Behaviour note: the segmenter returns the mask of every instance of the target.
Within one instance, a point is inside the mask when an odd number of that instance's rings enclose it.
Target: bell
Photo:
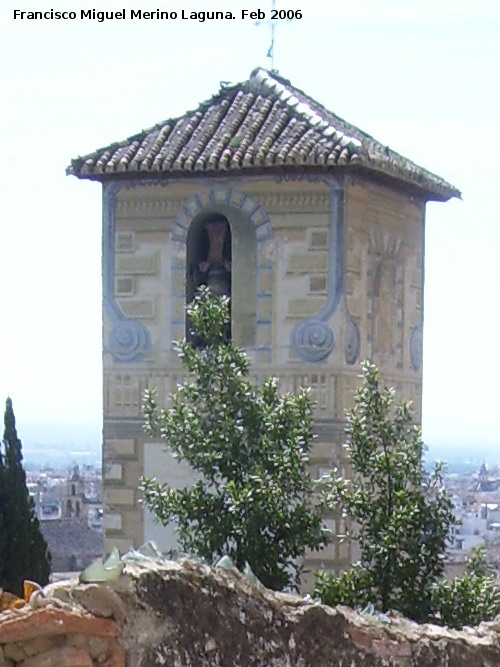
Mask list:
[[[212,293],[217,296],[230,296],[231,280],[231,274],[220,262],[215,264],[211,265],[207,272],[206,283]]]

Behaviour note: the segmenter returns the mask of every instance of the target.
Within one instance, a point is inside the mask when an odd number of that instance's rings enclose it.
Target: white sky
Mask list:
[[[1,250],[0,401],[9,394],[13,398],[20,434],[32,424],[45,424],[36,434],[41,441],[63,429],[64,437],[76,442],[92,433],[99,442],[101,406],[101,295],[100,274],[101,186],[64,176],[69,160],[183,112],[217,92],[220,81],[244,81],[255,66],[268,66],[269,28],[249,20],[195,22],[191,21],[13,21],[13,10],[90,10],[83,0],[4,1],[0,10],[1,103]],[[428,443],[499,443],[500,363],[496,344],[499,339],[500,232],[498,203],[500,92],[500,3],[496,0],[421,0],[412,7],[400,0],[278,0],[278,8],[303,10],[303,19],[277,26],[275,68],[324,105],[393,148],[456,185],[463,193],[463,201],[428,205],[427,228],[424,388],[424,437]],[[95,9],[224,10],[269,9],[270,1],[174,0],[149,6],[128,0],[102,1]]]

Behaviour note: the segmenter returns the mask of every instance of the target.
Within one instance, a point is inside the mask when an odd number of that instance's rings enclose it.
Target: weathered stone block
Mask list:
[[[135,443],[135,439],[107,439],[105,442],[105,450],[111,454],[112,454],[113,458],[135,458],[136,454]]]
[[[113,512],[107,512],[104,517],[104,526],[106,531],[122,531],[122,518],[121,514]]]
[[[126,317],[141,319],[153,319],[155,315],[155,302],[154,298],[144,298],[140,299],[134,298],[128,299],[119,299],[118,302],[122,311]]]
[[[22,645],[26,655],[28,657],[62,646],[66,641],[65,637],[55,635],[53,636],[42,636],[23,642]],[[87,640],[87,636],[82,635]],[[2,664],[0,659],[0,666]]]
[[[310,292],[326,292],[327,284],[327,279],[326,275],[324,276],[310,276]]]
[[[18,667],[93,667],[93,662],[91,657],[86,649],[69,646],[62,646],[64,647],[55,648],[31,657],[18,663]]]
[[[115,292],[116,296],[130,296],[134,295],[135,291],[135,282],[133,276],[117,276],[115,279]]]
[[[157,253],[150,255],[117,255],[116,260],[116,273],[127,273],[149,275],[154,275],[157,270]]]
[[[271,328],[270,324],[262,324],[257,326],[257,334],[256,338],[257,346],[266,347],[271,345]]]
[[[311,231],[309,244],[311,249],[327,248],[328,242],[328,233],[325,229],[325,231]]]
[[[106,504],[111,505],[120,505],[129,506],[134,505],[135,501],[135,490],[126,488],[115,488],[111,487],[106,490],[105,500],[106,498]]]
[[[271,298],[263,298],[258,301],[257,319],[260,321],[270,321],[272,314],[272,302]]]
[[[271,294],[272,286],[272,268],[261,268],[258,273],[258,294]]]
[[[313,253],[296,253],[291,255],[288,260],[287,272],[290,274],[295,274],[321,272],[326,272],[328,267],[328,257],[326,253],[320,252],[315,252]]]
[[[104,479],[110,481],[117,481],[123,479],[123,465],[119,463],[109,463],[109,462],[104,465]]]
[[[288,315],[291,317],[308,317],[313,315],[319,311],[324,303],[324,298],[319,297],[309,297],[304,299],[290,299],[288,306]]]
[[[123,231],[116,233],[115,248],[116,252],[133,252],[135,245],[135,235],[133,231]]]
[[[10,659],[17,663],[22,661],[28,656],[22,644],[14,642],[6,645],[4,649],[4,654],[6,659]]]

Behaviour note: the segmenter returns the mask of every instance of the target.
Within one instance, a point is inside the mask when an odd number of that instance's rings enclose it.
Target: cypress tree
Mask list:
[[[4,561],[5,539],[4,521],[5,499],[5,469],[3,452],[0,444],[0,588],[2,587],[2,583],[4,580]]]
[[[23,579],[33,580],[42,585],[47,584],[50,573],[50,557],[45,540],[41,532],[33,501],[30,497],[26,484],[26,475],[22,465],[22,444],[17,434],[14,412],[11,399],[7,398],[4,419],[4,456],[0,470],[3,484],[0,493],[1,510],[0,529],[2,534],[0,538],[1,553],[0,582],[1,587],[19,596],[23,595]]]

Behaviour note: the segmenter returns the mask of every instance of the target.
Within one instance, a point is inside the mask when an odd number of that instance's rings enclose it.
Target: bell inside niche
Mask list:
[[[206,285],[214,295],[231,297],[231,247],[230,228],[227,218],[221,215],[217,215],[207,220],[203,226],[206,233],[207,245],[207,250],[206,259],[201,260],[198,265],[199,282],[197,286]]]

